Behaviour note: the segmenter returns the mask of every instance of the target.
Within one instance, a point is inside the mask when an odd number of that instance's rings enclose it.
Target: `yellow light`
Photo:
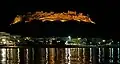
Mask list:
[[[11,24],[15,24],[21,21],[22,19],[18,14],[15,18],[13,23]]]
[[[40,18],[40,20],[44,20],[46,18]]]
[[[59,20],[62,22],[68,21],[66,20]]]
[[[47,20],[42,20],[42,22],[46,21]]]
[[[51,21],[55,21],[53,20],[48,20]]]
[[[96,24],[95,22],[91,21],[91,23]]]
[[[79,21],[80,23],[80,20],[76,20]]]
[[[39,12],[38,10],[37,12],[32,14],[31,12],[29,15],[22,15],[24,16],[17,15],[17,17],[15,17],[14,22],[11,24],[15,24],[21,21],[23,17],[24,18],[25,17],[30,20],[27,21],[29,22],[33,20],[42,20],[42,22],[46,21],[46,20],[50,21],[61,20],[59,21],[63,22],[71,20],[75,20],[79,22],[81,21],[85,22],[89,22],[95,24],[95,22],[91,21],[91,19],[87,16],[83,15],[83,13],[78,13],[77,15],[76,11],[68,11],[66,14],[65,12],[61,13],[49,12],[50,13],[41,11]]]
[[[6,39],[2,39],[3,42],[7,40]]]
[[[81,38],[78,38],[79,41]]]
[[[5,40],[3,43],[4,44],[6,44]]]

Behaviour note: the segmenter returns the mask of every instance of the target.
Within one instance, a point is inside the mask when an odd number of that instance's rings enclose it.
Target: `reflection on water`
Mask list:
[[[3,64],[9,64],[16,63],[16,64],[20,62],[19,55],[19,49],[15,49],[9,48],[10,49],[6,48],[2,48],[1,50],[0,48],[0,63]]]
[[[113,64],[120,63],[120,52],[119,48],[0,48],[0,64],[97,64],[95,63],[102,64],[106,63]]]

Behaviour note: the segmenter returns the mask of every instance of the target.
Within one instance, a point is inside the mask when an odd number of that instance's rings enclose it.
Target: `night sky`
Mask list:
[[[67,13],[67,10],[71,10],[84,13],[87,14],[89,14],[93,21],[96,22],[96,25],[82,25],[78,28],[76,28],[77,30],[74,31],[80,30],[78,32],[80,32],[81,30],[82,28],[82,30],[84,33],[84,34],[88,35],[89,32],[89,35],[99,36],[103,35],[101,36],[106,36],[119,37],[120,34],[118,33],[120,32],[119,25],[119,9],[118,2],[116,1],[111,1],[107,0],[103,1],[87,0],[81,1],[76,1],[74,0],[66,2],[61,0],[60,2],[60,0],[52,1],[53,0],[49,1],[46,0],[42,1],[43,0],[39,1],[22,1],[16,0],[18,1],[6,1],[2,2],[5,4],[1,4],[1,21],[0,26],[1,30],[0,31],[4,31],[11,32],[13,31],[9,28],[9,25],[16,15],[16,14],[25,12],[41,10],[46,11],[64,12],[66,11]],[[34,27],[30,28],[28,29],[34,29]],[[24,27],[20,28],[23,29],[23,28]],[[24,30],[21,31],[24,32]],[[68,29],[70,29],[69,27]],[[81,34],[83,34],[82,32]]]

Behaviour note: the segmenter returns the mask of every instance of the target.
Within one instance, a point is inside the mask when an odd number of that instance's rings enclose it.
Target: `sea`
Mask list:
[[[24,47],[13,47],[15,48],[9,47],[1,47],[0,50],[0,64],[120,64],[120,47],[104,47],[106,46],[102,47],[71,47],[73,48],[67,47],[39,47],[26,47],[22,46]]]

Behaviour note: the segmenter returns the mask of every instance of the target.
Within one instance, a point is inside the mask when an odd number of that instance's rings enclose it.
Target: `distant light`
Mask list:
[[[11,43],[12,43],[12,41],[8,41]]]
[[[79,41],[81,38],[78,38]]]
[[[80,20],[76,20],[79,21],[80,23]]]
[[[119,42],[118,43],[119,45]]]
[[[16,38],[16,36],[13,36],[13,38]]]
[[[101,40],[104,42],[105,42],[105,40]]]
[[[52,40],[55,40],[55,38],[52,38]]]
[[[66,20],[59,20],[62,22],[68,21]]]
[[[6,39],[2,39],[2,41],[6,41]]]
[[[25,23],[29,22],[30,21],[25,21]]]
[[[91,23],[96,24],[95,22],[91,21]]]
[[[71,39],[71,36],[68,36],[69,39]]]
[[[19,42],[20,42],[20,40],[16,40]]]
[[[68,41],[66,41],[65,43],[67,46],[68,42]]]
[[[101,42],[98,42],[98,44],[101,44]]]
[[[25,40],[30,40],[30,37],[26,37]]]
[[[52,44],[52,42],[49,43]]]
[[[89,43],[92,44],[92,42]]]
[[[53,21],[55,20],[51,20],[49,21]]]
[[[56,41],[59,42],[61,41]]]
[[[42,22],[46,21],[47,20],[42,20]]]
[[[3,43],[4,44],[6,44],[5,40]]]

